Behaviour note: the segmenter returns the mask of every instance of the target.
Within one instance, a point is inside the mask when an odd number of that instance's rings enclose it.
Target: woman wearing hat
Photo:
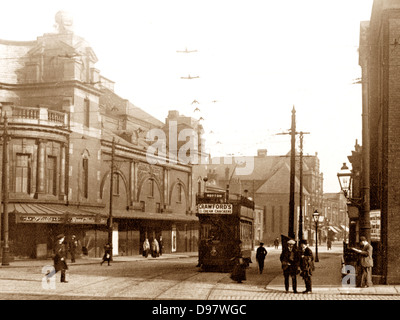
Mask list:
[[[297,281],[296,277],[299,271],[300,256],[297,247],[294,245],[296,244],[294,240],[289,240],[287,243],[287,247],[283,250],[280,256],[280,259],[282,266],[284,277],[285,288],[286,292],[289,292],[289,277],[293,278],[292,279],[292,284],[293,292],[297,294]]]
[[[61,234],[56,237],[56,242],[54,252],[55,250],[54,260],[53,258],[54,263],[54,267],[56,272],[61,271],[61,282],[67,283],[66,278],[66,270],[68,270],[68,267],[66,261],[67,257],[67,253],[64,241],[66,239],[65,238],[64,234]]]

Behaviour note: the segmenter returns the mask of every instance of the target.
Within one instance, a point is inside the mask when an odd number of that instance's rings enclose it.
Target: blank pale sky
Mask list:
[[[266,148],[269,154],[285,154],[290,151],[290,136],[275,136],[280,132],[287,132],[291,124],[291,111],[294,104],[297,112],[297,130],[311,133],[304,138],[304,153],[318,154],[324,178],[324,192],[339,192],[336,174],[353,150],[356,138],[361,145],[361,85],[352,83],[362,74],[358,62],[358,51],[360,22],[371,18],[372,0],[288,0],[284,1],[256,0],[239,1],[231,0],[160,0],[138,1],[134,0],[28,1],[15,0],[3,4],[0,13],[0,38],[7,40],[33,40],[45,33],[55,32],[55,13],[60,10],[67,10],[74,17],[74,31],[90,43],[99,60],[96,66],[104,76],[116,82],[115,92],[164,122],[169,110],[177,110],[182,114],[196,118],[203,117],[208,149],[212,155],[236,154],[255,155],[257,149]],[[199,51],[188,54],[175,52],[186,48]],[[201,78],[189,80],[179,79],[189,74]],[[197,105],[190,104],[195,99],[201,103]],[[196,106],[201,112],[192,112]]]

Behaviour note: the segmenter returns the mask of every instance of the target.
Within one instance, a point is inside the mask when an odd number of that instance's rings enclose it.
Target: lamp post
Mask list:
[[[348,167],[347,166],[344,162],[340,172],[337,173],[338,178],[340,186],[341,189],[344,194],[344,195],[348,200],[351,196],[351,188],[352,178],[352,174]]]
[[[352,180],[353,176],[352,173],[344,162],[341,168],[340,172],[337,173],[337,175],[339,182],[341,190],[343,193],[347,201],[347,206],[351,205],[349,204],[355,205],[358,207],[357,199],[352,199],[351,189],[353,181]],[[346,221],[345,225],[347,225],[347,215],[345,215],[345,221]],[[350,231],[349,233],[349,245],[350,243]],[[349,224],[349,229],[350,227],[350,222]]]
[[[316,234],[315,239],[316,242],[315,247],[315,262],[319,262],[318,253],[318,225],[320,213],[316,210],[315,210],[313,214],[313,219],[315,223]]]

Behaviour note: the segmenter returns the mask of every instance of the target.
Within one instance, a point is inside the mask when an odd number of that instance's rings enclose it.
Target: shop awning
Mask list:
[[[338,229],[333,226],[329,226],[328,229],[329,230],[335,233],[341,232],[338,230]]]
[[[8,206],[9,212],[15,214],[16,223],[55,223],[84,224],[107,224],[107,217],[103,212],[103,208],[86,208],[74,206],[70,206],[51,204],[21,203],[15,203]]]
[[[349,232],[349,228],[347,226],[341,225],[341,228],[347,232]]]

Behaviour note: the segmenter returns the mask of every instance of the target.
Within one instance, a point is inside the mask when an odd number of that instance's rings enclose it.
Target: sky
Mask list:
[[[115,92],[163,122],[171,109],[200,120],[205,129],[206,149],[213,156],[255,156],[258,149],[267,149],[269,155],[282,155],[290,152],[290,136],[277,134],[290,132],[292,108],[296,109],[296,130],[310,133],[304,135],[303,154],[318,155],[321,171],[324,175],[324,192],[340,192],[337,173],[352,151],[357,140],[361,144],[362,111],[361,84],[353,84],[361,75],[358,57],[360,22],[370,19],[373,0],[176,0],[115,0],[111,1],[93,0],[16,0],[2,3],[0,13],[0,39],[7,40],[32,41],[45,33],[55,32],[55,14],[61,10],[69,12],[74,20],[74,32],[89,42],[99,60],[96,65],[103,76],[115,82]],[[179,53],[185,49],[197,51],[190,53]],[[180,79],[189,75],[200,78]]]

